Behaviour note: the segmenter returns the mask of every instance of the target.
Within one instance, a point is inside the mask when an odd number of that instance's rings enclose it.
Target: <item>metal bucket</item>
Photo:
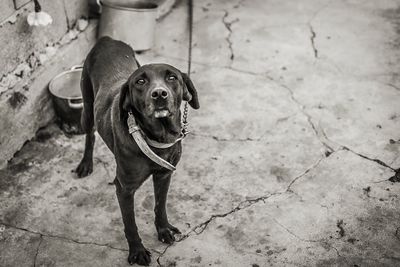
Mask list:
[[[113,0],[115,1],[107,0],[101,1],[102,9],[99,28],[98,37],[107,36],[117,40],[120,40],[130,45],[136,51],[143,51],[152,48],[154,41],[156,23],[157,11],[158,6],[154,3],[141,1]]]
[[[80,84],[82,69],[83,68],[79,66],[75,66],[70,69],[59,74],[52,79],[49,84],[49,90],[52,96],[54,107],[56,114],[62,122],[62,127],[64,131],[68,133],[77,134],[82,133],[80,122],[80,119],[83,108],[83,102],[80,88]]]

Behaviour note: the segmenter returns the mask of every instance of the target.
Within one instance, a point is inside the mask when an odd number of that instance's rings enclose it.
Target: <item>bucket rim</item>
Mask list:
[[[58,94],[55,92],[54,91],[54,85],[53,85],[56,80],[69,73],[78,72],[82,72],[82,68],[77,68],[75,69],[67,70],[60,73],[55,76],[50,82],[48,86],[48,88],[51,94],[52,95],[56,97],[61,99],[72,100],[77,100],[82,99],[82,96],[75,96],[77,97],[71,96],[66,96]]]
[[[131,11],[142,12],[153,12],[157,10],[158,9],[158,5],[154,3],[150,3],[143,1],[136,1],[132,3],[132,5],[137,4],[143,4],[147,6],[146,8],[131,7],[127,6],[118,5],[117,3],[113,3],[106,0],[101,0],[99,1],[101,5],[115,9]]]

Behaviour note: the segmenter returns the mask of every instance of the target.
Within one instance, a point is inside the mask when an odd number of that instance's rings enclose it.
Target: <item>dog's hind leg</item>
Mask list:
[[[85,149],[83,157],[80,163],[76,169],[76,172],[79,178],[84,177],[90,174],[93,170],[93,152],[95,140],[94,129],[94,113],[93,109],[94,99],[94,94],[91,81],[85,69],[83,69],[82,73],[81,84],[81,88],[84,107],[81,116],[81,123],[82,129],[86,135],[85,140]]]

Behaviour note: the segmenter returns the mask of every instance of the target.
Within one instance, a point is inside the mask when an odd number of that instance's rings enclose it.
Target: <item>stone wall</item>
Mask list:
[[[35,27],[29,26],[26,20],[28,13],[34,10],[33,2],[28,0],[0,0],[0,7],[0,102],[0,167],[4,165],[25,142],[33,137],[37,129],[47,124],[54,116],[52,106],[47,89],[48,82],[57,74],[76,64],[80,64],[95,41],[96,22],[92,22],[86,27],[86,20],[77,21],[82,18],[87,18],[88,10],[86,0],[39,0],[42,10],[50,14],[53,19],[53,24],[43,27]]]

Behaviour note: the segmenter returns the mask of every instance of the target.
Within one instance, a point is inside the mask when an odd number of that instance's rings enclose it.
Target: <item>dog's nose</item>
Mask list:
[[[151,94],[151,98],[153,99],[157,99],[161,98],[165,99],[168,98],[168,91],[162,88],[156,88],[152,90]]]

